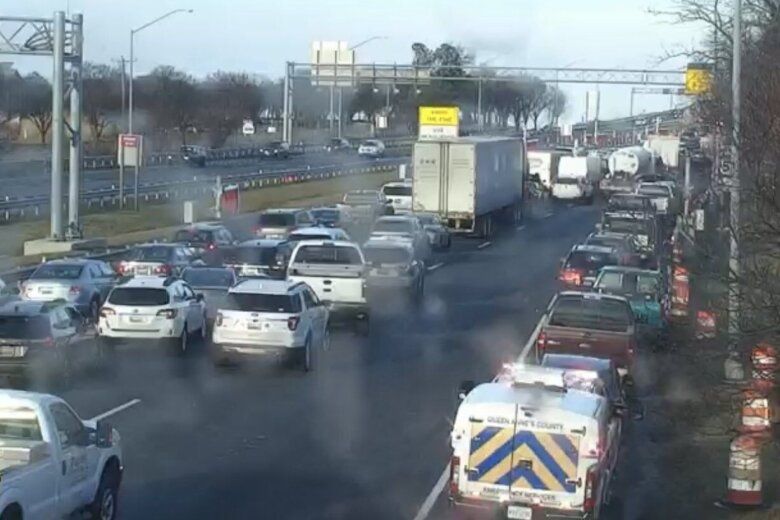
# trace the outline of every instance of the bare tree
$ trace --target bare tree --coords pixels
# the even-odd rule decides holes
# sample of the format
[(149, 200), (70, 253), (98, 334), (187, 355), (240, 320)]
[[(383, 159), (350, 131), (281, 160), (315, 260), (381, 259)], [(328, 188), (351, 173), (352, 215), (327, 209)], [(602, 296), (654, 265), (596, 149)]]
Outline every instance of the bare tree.
[(43, 78), (35, 73), (24, 77), (24, 86), (25, 92), (22, 98), (20, 113), (26, 118), (31, 121), (39, 133), (42, 145), (46, 143), (48, 133), (52, 124), (52, 89), (50, 84)]
[(186, 144), (186, 135), (189, 129), (196, 124), (200, 100), (199, 91), (193, 78), (185, 73), (169, 66), (158, 66), (149, 75), (138, 80), (139, 92), (139, 105), (145, 108), (151, 113), (156, 128), (163, 131), (176, 130), (180, 133), (182, 144)]
[(120, 92), (121, 86), (120, 72), (108, 65), (85, 62), (83, 70), (83, 79), (84, 95), (83, 100), (84, 114), (87, 122), (90, 127), (93, 139), (96, 143), (101, 140), (109, 123), (108, 114), (121, 108), (121, 96)]
[(262, 92), (259, 84), (247, 73), (230, 72), (218, 71), (208, 77), (202, 86), (204, 96), (201, 117), (205, 124), (211, 131), (215, 145), (221, 145), (229, 135), (239, 128), (244, 119), (255, 119), (263, 107), (262, 102)]

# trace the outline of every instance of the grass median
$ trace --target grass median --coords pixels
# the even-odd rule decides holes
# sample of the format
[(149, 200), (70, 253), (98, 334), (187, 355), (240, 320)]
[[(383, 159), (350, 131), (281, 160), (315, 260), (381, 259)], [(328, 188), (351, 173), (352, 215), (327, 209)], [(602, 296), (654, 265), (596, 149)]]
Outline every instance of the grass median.
[[(82, 219), (86, 237), (91, 238), (104, 237), (110, 246), (170, 237), (174, 229), (183, 225), (183, 200), (164, 204), (143, 204), (139, 212), (125, 210), (86, 214)], [(353, 189), (371, 189), (398, 178), (397, 170), (392, 169), (386, 172), (374, 172), (295, 184), (272, 186), (242, 191), (240, 195), (242, 214), (256, 212), (270, 207), (291, 206), (306, 206), (336, 202), (344, 192)], [(0, 264), (0, 268), (6, 269), (14, 266), (39, 261), (38, 257), (22, 257), (24, 241), (46, 237), (49, 231), (49, 221), (47, 217), (41, 219), (26, 221), (0, 226), (0, 255), (6, 257)], [(197, 220), (213, 220), (213, 199), (203, 198), (194, 201)]]

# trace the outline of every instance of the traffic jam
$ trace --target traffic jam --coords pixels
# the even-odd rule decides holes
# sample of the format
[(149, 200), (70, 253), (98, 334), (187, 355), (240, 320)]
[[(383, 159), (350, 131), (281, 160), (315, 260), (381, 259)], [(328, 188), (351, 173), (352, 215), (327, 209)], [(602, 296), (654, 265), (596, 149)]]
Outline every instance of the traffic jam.
[[(370, 336), (376, 306), (393, 300), (413, 310), (423, 302), (427, 278), (454, 243), (494, 238), (501, 228), (519, 226), (535, 202), (552, 199), (552, 204), (594, 203), (596, 197), (605, 199), (601, 220), (591, 234), (560, 260), (559, 287), (520, 357), (487, 383), (464, 382), (459, 393), (460, 402), (452, 427), (449, 496), (453, 514), (463, 518), (500, 516), (525, 520), (547, 517), (597, 518), (610, 502), (610, 486), (620, 455), (621, 436), (644, 412), (633, 392), (632, 372), (638, 350), (659, 347), (668, 333), (670, 309), (668, 281), (670, 239), (680, 196), (674, 176), (654, 172), (635, 176), (633, 186), (609, 193), (600, 175), (591, 175), (589, 167), (600, 155), (583, 151), (549, 152), (575, 162), (571, 176), (548, 166), (546, 175), (529, 168), (523, 141), (515, 138), (463, 138), (456, 141), (415, 143), (412, 178), (387, 183), (379, 189), (346, 191), (338, 204), (299, 208), (279, 207), (230, 219), (186, 225), (164, 241), (135, 245), (115, 259), (65, 258), (42, 262), (16, 290), (6, 287), (0, 307), (0, 372), (10, 386), (0, 407), (0, 431), (18, 457), (2, 477), (18, 481), (13, 490), (0, 487), (0, 520), (33, 510), (35, 518), (86, 510), (99, 518), (115, 518), (123, 465), (119, 433), (102, 417), (83, 421), (64, 400), (24, 389), (55, 389), (90, 369), (116, 362), (119, 350), (142, 346), (174, 358), (205, 354), (218, 370), (261, 362), (308, 374), (329, 351), (332, 327), (350, 328), (357, 336)], [(45, 471), (55, 472), (63, 458), (80, 457), (83, 476), (71, 483), (80, 491), (69, 497), (41, 488), (33, 462), (46, 459)], [(555, 191), (559, 180), (568, 189)]]
[[(616, 469), (621, 456), (621, 439), (631, 427), (630, 422), (643, 419), (645, 409), (637, 396), (633, 377), (639, 353), (663, 347), (673, 324), (670, 278), (674, 228), (681, 201), (676, 176), (664, 166), (636, 172), (636, 156), (648, 157), (643, 150), (620, 150), (609, 157), (611, 173), (599, 181), (604, 204), (599, 222), (583, 242), (574, 245), (560, 263), (557, 294), (549, 301), (532, 335), (516, 361), (506, 364), (493, 380), (477, 385), (472, 381), (463, 381), (458, 396), (460, 403), (452, 426), (448, 487), (449, 501), (456, 518), (504, 518), (526, 520), (541, 518), (599, 518), (609, 513)], [(550, 163), (572, 161), (558, 152), (532, 152), (549, 175), (541, 181), (556, 197), (555, 180), (549, 181)], [(621, 155), (632, 154), (631, 182), (626, 183), (619, 172)], [(590, 199), (590, 189), (579, 191), (578, 197)]]

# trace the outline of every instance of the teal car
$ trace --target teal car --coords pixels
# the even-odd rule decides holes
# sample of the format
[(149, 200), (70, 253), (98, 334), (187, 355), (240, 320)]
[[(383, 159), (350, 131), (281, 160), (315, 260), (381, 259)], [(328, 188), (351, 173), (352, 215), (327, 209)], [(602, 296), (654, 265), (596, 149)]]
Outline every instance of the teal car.
[(653, 330), (665, 329), (667, 324), (668, 293), (666, 289), (665, 277), (660, 271), (642, 269), (624, 266), (606, 266), (600, 270), (599, 274), (594, 284), (594, 290), (601, 292), (622, 296), (628, 299), (637, 322)]

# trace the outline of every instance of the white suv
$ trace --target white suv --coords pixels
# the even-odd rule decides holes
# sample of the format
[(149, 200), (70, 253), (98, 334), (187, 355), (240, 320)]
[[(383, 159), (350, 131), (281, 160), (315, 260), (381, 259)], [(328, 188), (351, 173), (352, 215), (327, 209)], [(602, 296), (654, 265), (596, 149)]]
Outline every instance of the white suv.
[(171, 340), (175, 352), (183, 353), (187, 352), (190, 335), (197, 333), (202, 338), (206, 338), (206, 305), (202, 295), (197, 295), (187, 283), (179, 279), (171, 277), (134, 277), (113, 288), (101, 310), (98, 325), (98, 333), (102, 340), (135, 339), (148, 339)]
[(325, 350), (329, 342), (328, 324), (329, 312), (308, 284), (286, 280), (246, 279), (231, 287), (224, 305), (219, 306), (212, 334), (214, 360), (216, 364), (236, 361), (240, 358), (268, 354), (282, 355), (288, 361), (297, 361), (304, 372), (313, 369), (315, 350), (320, 349)]

